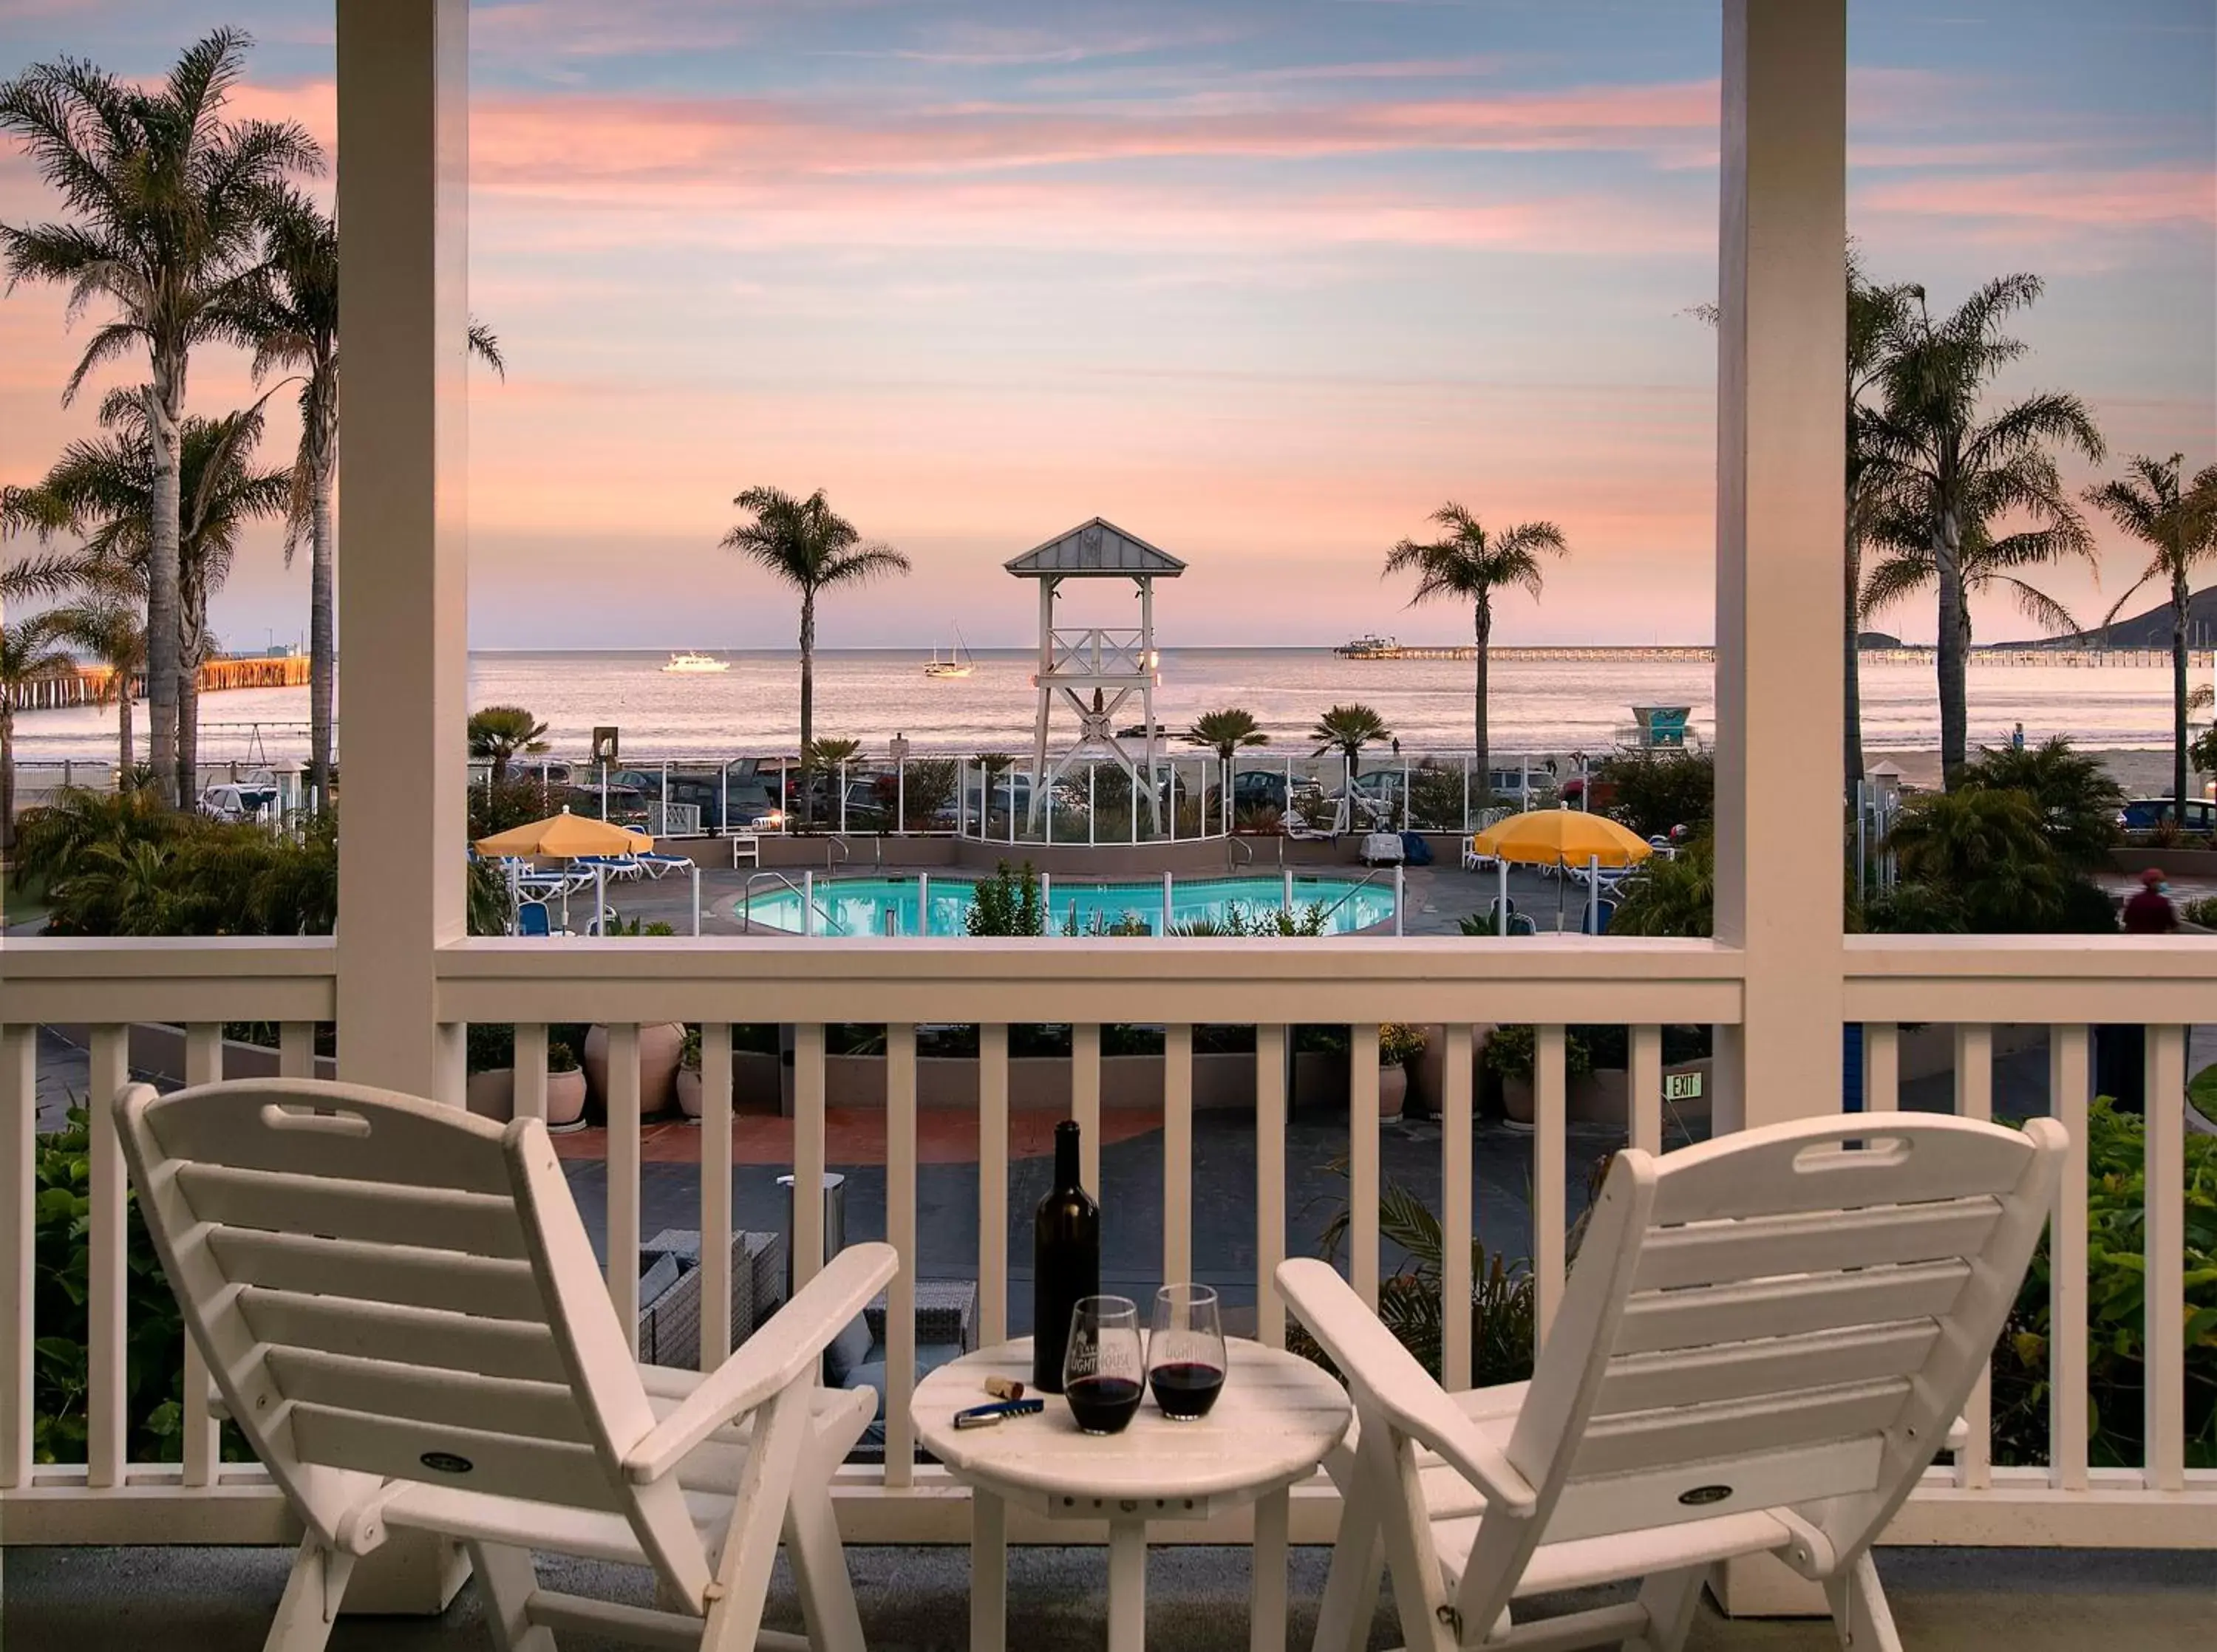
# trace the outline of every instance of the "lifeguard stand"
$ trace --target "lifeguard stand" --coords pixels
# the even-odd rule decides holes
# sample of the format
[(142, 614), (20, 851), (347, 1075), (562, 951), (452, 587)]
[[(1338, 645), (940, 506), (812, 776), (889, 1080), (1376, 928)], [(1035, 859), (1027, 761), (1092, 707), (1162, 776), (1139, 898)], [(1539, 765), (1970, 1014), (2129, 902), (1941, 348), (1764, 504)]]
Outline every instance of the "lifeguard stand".
[[(1152, 628), (1152, 583), (1158, 578), (1175, 578), (1184, 571), (1185, 564), (1097, 516), (1006, 563), (1011, 575), (1040, 582), (1038, 696), (1028, 815), (1036, 823), (1056, 783), (1074, 763), (1094, 757), (1115, 761), (1132, 778), (1135, 799), (1144, 792), (1156, 831), (1161, 829), (1161, 801), (1153, 782), (1159, 744), (1152, 698), (1160, 676)], [(1092, 627), (1059, 631), (1054, 621), (1058, 589), (1066, 579), (1130, 579), (1135, 585), (1139, 610), (1138, 627)], [(1053, 710), (1058, 693), (1078, 717), (1078, 738), (1049, 762), (1048, 748)], [(1124, 707), (1135, 693), (1139, 697), (1144, 739), (1137, 759), (1115, 731)]]

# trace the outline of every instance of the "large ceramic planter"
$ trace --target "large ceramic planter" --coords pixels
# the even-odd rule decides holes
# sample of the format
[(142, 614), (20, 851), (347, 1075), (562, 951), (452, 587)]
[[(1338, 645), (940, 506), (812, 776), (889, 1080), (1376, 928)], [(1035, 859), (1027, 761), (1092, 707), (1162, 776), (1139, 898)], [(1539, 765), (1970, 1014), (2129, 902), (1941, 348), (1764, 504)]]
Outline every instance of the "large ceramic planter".
[(689, 1119), (698, 1120), (702, 1113), (702, 1080), (700, 1069), (681, 1066), (675, 1078), (675, 1095), (679, 1112)]
[[(683, 1022), (644, 1024), (638, 1027), (641, 1116), (650, 1117), (670, 1111), (676, 1103), (676, 1077), (682, 1054), (685, 1030)], [(581, 1057), (590, 1094), (605, 1110), (608, 1098), (608, 1027), (596, 1024), (588, 1030)]]
[[(498, 1068), (469, 1075), (466, 1086), (466, 1103), (469, 1112), (503, 1122), (514, 1117), (514, 1069)], [(586, 1080), (584, 1072), (573, 1069), (566, 1072), (549, 1072), (547, 1085), (547, 1124), (549, 1130), (558, 1131), (578, 1128), (583, 1125), (586, 1097)]]
[(1567, 1116), (1572, 1121), (1603, 1124), (1621, 1129), (1629, 1129), (1629, 1073), (1624, 1068), (1596, 1068), (1570, 1081), (1566, 1100)]
[(1381, 1065), (1379, 1074), (1379, 1116), (1381, 1121), (1399, 1119), (1404, 1112), (1410, 1087), (1410, 1076), (1405, 1064)]
[(1504, 1076), (1500, 1080), (1504, 1119), (1513, 1128), (1529, 1131), (1534, 1127), (1535, 1110), (1534, 1083), (1529, 1076)]

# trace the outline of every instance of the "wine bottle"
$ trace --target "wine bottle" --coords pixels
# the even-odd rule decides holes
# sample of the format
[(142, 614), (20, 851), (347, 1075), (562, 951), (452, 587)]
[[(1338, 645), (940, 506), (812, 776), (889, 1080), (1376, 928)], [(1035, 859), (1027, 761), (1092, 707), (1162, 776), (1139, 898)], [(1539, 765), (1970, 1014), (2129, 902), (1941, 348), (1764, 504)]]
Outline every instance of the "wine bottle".
[(1033, 1389), (1059, 1395), (1073, 1311), (1078, 1301), (1100, 1291), (1099, 1207), (1080, 1184), (1079, 1126), (1074, 1120), (1064, 1120), (1055, 1128), (1055, 1183), (1036, 1209), (1034, 1225)]

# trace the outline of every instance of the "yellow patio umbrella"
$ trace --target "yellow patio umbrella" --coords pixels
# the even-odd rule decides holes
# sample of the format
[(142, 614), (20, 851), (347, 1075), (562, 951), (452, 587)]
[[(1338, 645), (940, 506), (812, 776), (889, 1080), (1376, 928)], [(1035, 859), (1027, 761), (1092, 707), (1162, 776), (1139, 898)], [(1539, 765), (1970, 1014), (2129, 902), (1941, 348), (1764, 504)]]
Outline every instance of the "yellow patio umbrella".
[(567, 858), (640, 853), (652, 850), (654, 840), (648, 835), (594, 818), (572, 815), (565, 806), (560, 814), (479, 839), (474, 846), (480, 854), (493, 856), (540, 856)]
[[(1579, 811), (1555, 809), (1529, 811), (1511, 817), (1473, 836), (1472, 848), (1477, 854), (1494, 859), (1499, 869), (1500, 890), (1497, 903), (1497, 934), (1508, 934), (1509, 905), (1507, 869), (1510, 864), (1621, 870), (1642, 862), (1654, 853), (1650, 843), (1609, 817)], [(1596, 877), (1588, 892), (1590, 922), (1598, 918), (1599, 880)], [(1562, 923), (1562, 892), (1559, 885), (1558, 930)]]

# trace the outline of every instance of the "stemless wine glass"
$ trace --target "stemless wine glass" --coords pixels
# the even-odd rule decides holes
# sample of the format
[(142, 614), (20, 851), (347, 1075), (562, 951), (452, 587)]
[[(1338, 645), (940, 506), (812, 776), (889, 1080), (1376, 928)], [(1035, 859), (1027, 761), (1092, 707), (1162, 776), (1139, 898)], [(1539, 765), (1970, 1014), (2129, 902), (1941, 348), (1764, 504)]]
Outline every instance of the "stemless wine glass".
[(1227, 1366), (1218, 1296), (1213, 1288), (1195, 1284), (1177, 1284), (1163, 1286), (1156, 1294), (1147, 1348), (1147, 1377), (1156, 1403), (1166, 1418), (1186, 1421), (1207, 1415), (1224, 1386)]
[(1080, 1299), (1074, 1308), (1064, 1369), (1064, 1396), (1082, 1433), (1105, 1435), (1121, 1432), (1135, 1415), (1146, 1387), (1137, 1304), (1127, 1298), (1090, 1295)]

